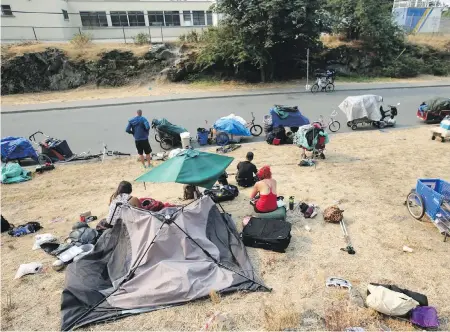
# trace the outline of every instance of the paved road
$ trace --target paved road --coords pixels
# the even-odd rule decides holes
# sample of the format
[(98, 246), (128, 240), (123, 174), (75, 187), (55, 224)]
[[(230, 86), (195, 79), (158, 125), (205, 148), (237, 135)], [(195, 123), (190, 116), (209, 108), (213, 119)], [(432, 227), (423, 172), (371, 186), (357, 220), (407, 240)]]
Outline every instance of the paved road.
[[(249, 113), (254, 112), (258, 122), (261, 123), (263, 117), (274, 104), (298, 105), (303, 113), (311, 120), (317, 119), (320, 114), (329, 115), (334, 109), (338, 110), (338, 119), (341, 123), (341, 132), (349, 131), (346, 125), (346, 119), (337, 107), (340, 103), (350, 92), (337, 91), (331, 94), (320, 93), (316, 95), (308, 94), (292, 94), (269, 96), (232, 97), (221, 99), (189, 100), (136, 105), (83, 108), (68, 110), (18, 114), (1, 114), (2, 136), (28, 136), (39, 129), (51, 136), (67, 140), (70, 146), (74, 152), (90, 151), (95, 152), (102, 150), (102, 142), (106, 143), (110, 149), (134, 153), (135, 149), (131, 136), (124, 132), (128, 119), (133, 116), (136, 109), (140, 108), (148, 119), (164, 117), (173, 123), (186, 127), (193, 135), (198, 127), (204, 127), (206, 119), (211, 126), (217, 118), (234, 113), (247, 119), (251, 118)], [(406, 127), (420, 124), (415, 115), (418, 105), (423, 101), (434, 96), (448, 97), (449, 87), (433, 87), (427, 88), (378, 90), (373, 90), (361, 92), (353, 92), (353, 94), (378, 94), (383, 96), (386, 104), (400, 102), (397, 127)], [(153, 142), (154, 151), (159, 151), (159, 147)], [(250, 138), (245, 141), (255, 141), (262, 138)], [(374, 130), (370, 128), (358, 130)]]

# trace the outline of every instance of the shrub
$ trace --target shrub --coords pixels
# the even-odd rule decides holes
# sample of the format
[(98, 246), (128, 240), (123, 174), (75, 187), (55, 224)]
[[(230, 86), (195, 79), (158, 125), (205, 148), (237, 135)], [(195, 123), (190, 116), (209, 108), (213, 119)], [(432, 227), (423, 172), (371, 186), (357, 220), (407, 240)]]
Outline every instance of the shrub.
[(77, 47), (81, 47), (89, 45), (92, 41), (92, 35), (88, 33), (81, 33), (73, 36), (73, 37), (70, 41), (71, 44)]
[(381, 73), (384, 76), (395, 78), (408, 78), (415, 77), (426, 70), (425, 64), (424, 64), (423, 60), (411, 57), (412, 56), (403, 56), (390, 65), (384, 68)]
[(150, 35), (145, 33), (138, 33), (134, 38), (133, 36), (134, 43), (137, 45), (142, 45), (149, 44), (150, 42)]
[(197, 31), (193, 30), (186, 35), (186, 41), (190, 43), (198, 43), (200, 39), (199, 33)]
[(180, 42), (185, 42), (186, 40), (186, 36), (187, 35), (183, 34), (178, 37)]

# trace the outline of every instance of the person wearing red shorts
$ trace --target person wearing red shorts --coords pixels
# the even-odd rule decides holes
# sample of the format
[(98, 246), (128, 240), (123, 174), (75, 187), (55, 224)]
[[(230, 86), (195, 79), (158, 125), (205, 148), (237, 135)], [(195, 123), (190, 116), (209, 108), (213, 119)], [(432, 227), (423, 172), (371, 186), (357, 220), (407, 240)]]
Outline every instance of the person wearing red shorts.
[[(251, 200), (252, 198), (251, 204), (254, 206), (255, 212), (263, 213), (275, 211), (278, 207), (277, 202), (277, 184), (276, 180), (272, 179), (272, 174), (269, 166), (264, 166), (258, 171), (257, 176), (259, 180), (254, 186), (250, 195)], [(259, 199), (257, 196), (259, 193)]]
[(145, 163), (144, 154), (145, 152), (147, 163), (147, 167), (151, 168), (151, 154), (152, 150), (149, 141), (148, 137), (149, 137), (150, 126), (147, 119), (142, 116), (142, 110), (137, 110), (137, 116), (129, 120), (126, 130), (127, 133), (132, 134), (134, 138), (137, 151), (140, 157), (140, 160), (145, 168), (146, 167)]

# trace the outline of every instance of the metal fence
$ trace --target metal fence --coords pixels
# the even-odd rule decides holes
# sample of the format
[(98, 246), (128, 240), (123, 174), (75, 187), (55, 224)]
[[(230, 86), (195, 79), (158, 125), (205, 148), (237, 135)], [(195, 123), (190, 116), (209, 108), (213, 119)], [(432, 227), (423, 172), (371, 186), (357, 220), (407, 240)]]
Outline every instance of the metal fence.
[(94, 41), (101, 42), (114, 42), (133, 43), (136, 36), (141, 33), (148, 35), (150, 42), (158, 42), (173, 41), (177, 40), (180, 36), (185, 35), (193, 31), (200, 33), (208, 27), (204, 26), (176, 26), (172, 27), (160, 26), (130, 27), (109, 27), (105, 28), (95, 27), (90, 28), (84, 27), (32, 27), (10, 26), (1, 26), (1, 42), (10, 43), (28, 41), (57, 42), (62, 42), (71, 40), (75, 35), (83, 33), (89, 34)]

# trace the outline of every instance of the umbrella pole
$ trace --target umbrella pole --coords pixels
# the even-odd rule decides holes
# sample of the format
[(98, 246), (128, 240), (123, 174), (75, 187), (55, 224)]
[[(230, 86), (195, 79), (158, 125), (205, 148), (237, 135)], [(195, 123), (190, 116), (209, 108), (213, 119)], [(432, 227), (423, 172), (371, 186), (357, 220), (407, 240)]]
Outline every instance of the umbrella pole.
[(144, 186), (144, 190), (146, 190), (146, 186), (145, 182), (143, 182)]

